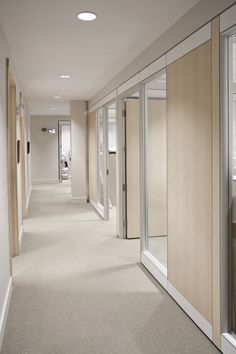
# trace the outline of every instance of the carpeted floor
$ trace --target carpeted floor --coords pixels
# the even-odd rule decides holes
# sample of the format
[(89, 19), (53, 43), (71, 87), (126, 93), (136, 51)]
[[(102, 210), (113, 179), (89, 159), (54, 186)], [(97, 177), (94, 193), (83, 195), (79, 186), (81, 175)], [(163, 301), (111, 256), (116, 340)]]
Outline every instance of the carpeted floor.
[(5, 354), (136, 354), (201, 353), (219, 353), (212, 344), (187, 316), (139, 263), (139, 240), (119, 240), (115, 235), (115, 221), (102, 222), (89, 206), (79, 206), (69, 198), (69, 184), (60, 185), (47, 185), (34, 187), (30, 207), (29, 216), (25, 223), (21, 255), (14, 260), (14, 286), (2, 351)]

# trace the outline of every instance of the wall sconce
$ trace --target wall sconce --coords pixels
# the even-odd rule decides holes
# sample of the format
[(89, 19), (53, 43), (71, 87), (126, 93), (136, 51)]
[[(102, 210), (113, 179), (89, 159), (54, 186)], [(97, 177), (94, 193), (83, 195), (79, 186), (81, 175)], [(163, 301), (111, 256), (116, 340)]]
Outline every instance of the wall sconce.
[(20, 103), (20, 104), (16, 106), (16, 115), (20, 116), (19, 115), (21, 114), (21, 110), (25, 109), (24, 108), (24, 104)]

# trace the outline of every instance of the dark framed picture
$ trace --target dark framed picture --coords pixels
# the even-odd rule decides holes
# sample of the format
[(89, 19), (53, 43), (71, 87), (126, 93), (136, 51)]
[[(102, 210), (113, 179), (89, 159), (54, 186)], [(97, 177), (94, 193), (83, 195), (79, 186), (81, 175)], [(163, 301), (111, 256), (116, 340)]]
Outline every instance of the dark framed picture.
[(17, 140), (17, 162), (19, 165), (20, 161), (20, 140)]

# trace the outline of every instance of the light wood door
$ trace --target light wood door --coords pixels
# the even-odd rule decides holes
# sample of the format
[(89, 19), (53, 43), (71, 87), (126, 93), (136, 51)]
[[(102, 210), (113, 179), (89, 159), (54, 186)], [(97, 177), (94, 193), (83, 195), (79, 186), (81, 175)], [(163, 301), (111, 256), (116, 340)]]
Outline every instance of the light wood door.
[(127, 99), (126, 102), (126, 205), (127, 227), (127, 238), (136, 238), (140, 237), (140, 173), (139, 150), (139, 99)]
[(168, 66), (167, 71), (167, 125), (168, 147), (168, 278), (175, 287), (209, 323), (212, 323), (212, 156), (211, 103), (211, 41), (209, 41)]
[(15, 256), (19, 255), (19, 236), (18, 213), (18, 206), (17, 183), (17, 158), (16, 154), (17, 150), (16, 137), (16, 86), (13, 78), (9, 69), (9, 65), (7, 62), (7, 118), (8, 158), (8, 186), (9, 220), (10, 243), (11, 251), (11, 255)]

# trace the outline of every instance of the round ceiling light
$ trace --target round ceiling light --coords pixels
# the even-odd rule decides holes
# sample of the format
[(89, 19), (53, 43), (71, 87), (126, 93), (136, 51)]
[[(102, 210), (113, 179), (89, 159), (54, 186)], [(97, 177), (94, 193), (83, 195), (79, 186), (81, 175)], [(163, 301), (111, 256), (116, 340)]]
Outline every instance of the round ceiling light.
[(77, 16), (78, 19), (84, 21), (91, 21), (95, 20), (97, 16), (96, 15), (96, 14), (91, 12), (85, 11), (78, 13)]
[(71, 78), (70, 77), (70, 75), (60, 75), (60, 78), (65, 79)]
[(56, 99), (60, 99), (62, 97), (57, 95), (52, 98)]

